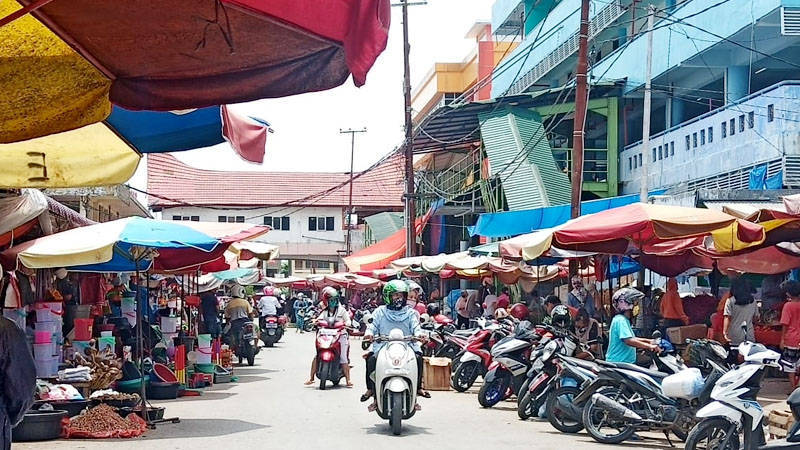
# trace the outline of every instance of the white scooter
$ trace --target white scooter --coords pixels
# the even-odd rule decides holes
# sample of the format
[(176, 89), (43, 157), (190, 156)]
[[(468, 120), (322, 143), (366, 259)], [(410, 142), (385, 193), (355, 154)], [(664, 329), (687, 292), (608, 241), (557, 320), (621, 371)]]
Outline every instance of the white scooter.
[[(767, 348), (761, 344), (744, 341), (737, 349), (744, 359), (744, 363), (729, 371), (718, 380), (711, 394), (713, 401), (698, 411), (696, 415), (701, 421), (695, 425), (687, 437), (685, 449), (690, 450), (701, 448), (709, 450), (764, 450), (791, 449), (800, 450), (800, 435), (797, 421), (785, 440), (773, 441), (765, 445), (763, 426), (763, 410), (757, 399), (766, 366), (779, 367), (780, 354)], [(796, 420), (800, 420), (800, 394), (797, 389), (787, 400)], [(744, 447), (740, 445), (740, 434), (744, 435)]]
[(376, 411), (382, 419), (388, 419), (393, 435), (400, 435), (402, 428), (402, 420), (413, 417), (417, 409), (416, 405), (418, 374), (416, 355), (410, 343), (418, 338), (411, 336), (405, 336), (400, 329), (392, 329), (388, 336), (375, 336), (375, 342), (388, 342), (378, 353), (376, 357), (376, 368), (374, 376), (375, 388)]

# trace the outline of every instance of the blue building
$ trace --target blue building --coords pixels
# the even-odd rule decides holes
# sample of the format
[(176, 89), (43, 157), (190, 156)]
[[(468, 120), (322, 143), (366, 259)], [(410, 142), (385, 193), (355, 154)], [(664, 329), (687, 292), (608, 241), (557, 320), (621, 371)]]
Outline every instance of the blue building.
[[(590, 90), (590, 97), (615, 95), (618, 100), (618, 161), (619, 194), (639, 192), (644, 158), (649, 159), (648, 189), (668, 189), (675, 193), (701, 189), (782, 188), (800, 188), (800, 80), (800, 46), (800, 0), (653, 0), (656, 11), (653, 40), (651, 132), (650, 148), (642, 149), (642, 117), (647, 45), (646, 18), (649, 3), (638, 0), (590, 0), (590, 86), (616, 84), (618, 90)], [(492, 27), (496, 41), (523, 39), (520, 43), (494, 71), (491, 96), (498, 98), (571, 86), (574, 81), (581, 0), (497, 0), (493, 8)], [(552, 150), (570, 148), (571, 119), (568, 115), (551, 128), (545, 123)], [(613, 129), (602, 122), (587, 128), (587, 137)], [(555, 102), (573, 102), (564, 95)]]

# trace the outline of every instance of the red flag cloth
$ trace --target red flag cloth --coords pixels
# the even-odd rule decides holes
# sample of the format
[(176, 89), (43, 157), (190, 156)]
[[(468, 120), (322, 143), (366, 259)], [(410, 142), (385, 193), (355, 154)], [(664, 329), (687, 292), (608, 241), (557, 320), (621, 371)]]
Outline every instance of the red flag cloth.
[(263, 123), (237, 113), (231, 110), (227, 105), (223, 105), (220, 109), (223, 129), (222, 133), (225, 138), (230, 144), (236, 153), (244, 160), (260, 164), (264, 162), (266, 140), (269, 129), (268, 124)]

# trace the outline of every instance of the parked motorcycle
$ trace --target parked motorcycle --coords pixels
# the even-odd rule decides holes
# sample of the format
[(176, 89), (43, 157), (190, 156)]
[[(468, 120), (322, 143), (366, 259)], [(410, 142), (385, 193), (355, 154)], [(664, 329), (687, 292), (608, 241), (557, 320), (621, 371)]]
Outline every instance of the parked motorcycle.
[(508, 336), (511, 332), (505, 326), (499, 323), (494, 323), (478, 331), (468, 339), (467, 345), (464, 351), (458, 358), (458, 363), (451, 376), (451, 387), (458, 392), (463, 392), (467, 390), (472, 386), (479, 376), (484, 377), (487, 372), (492, 360), (491, 349), (499, 340)]
[(341, 348), (339, 340), (342, 335), (345, 331), (345, 324), (342, 322), (336, 322), (333, 318), (317, 321), (316, 347), (317, 355), (317, 373), (316, 375), (319, 380), (319, 390), (326, 390), (326, 382), (330, 381), (334, 386), (338, 386), (344, 375), (340, 362)]
[(796, 389), (787, 399), (795, 421), (786, 438), (766, 444), (763, 429), (763, 410), (757, 399), (766, 367), (779, 367), (780, 354), (767, 348), (761, 344), (743, 341), (738, 348), (739, 353), (744, 359), (744, 363), (722, 376), (710, 394), (712, 401), (696, 412), (699, 422), (692, 428), (686, 440), (685, 450), (703, 449), (712, 450), (737, 450), (741, 447), (743, 435), (743, 450), (800, 449), (800, 388)]
[(243, 320), (239, 328), (234, 333), (235, 325), (231, 327), (224, 337), (225, 342), (227, 342), (233, 352), (239, 358), (239, 364), (242, 364), (246, 358), (248, 366), (253, 366), (255, 361), (255, 357), (259, 351), (258, 342), (256, 335), (256, 326), (254, 322), (249, 320)]
[(310, 305), (297, 311), (302, 316), (303, 320), (303, 331), (309, 332), (313, 330), (315, 324), (314, 324), (317, 314), (316, 308)]
[(418, 409), (416, 401), (418, 386), (418, 370), (415, 352), (409, 344), (417, 338), (404, 335), (400, 329), (392, 329), (388, 336), (377, 336), (373, 339), (377, 342), (388, 342), (381, 349), (376, 356), (375, 384), (376, 388), (376, 411), (381, 419), (388, 419), (393, 435), (400, 435), (402, 430), (402, 421), (413, 417)]
[(576, 405), (574, 399), (586, 386), (597, 378), (598, 364), (592, 360), (585, 360), (557, 354), (555, 363), (558, 368), (558, 374), (555, 378), (556, 382), (552, 390), (547, 397), (545, 404), (545, 409), (548, 420), (554, 428), (565, 433), (577, 433), (583, 429), (582, 416), (582, 405)]
[(513, 394), (517, 394), (524, 383), (527, 379), (526, 375), (531, 365), (531, 352), (533, 344), (539, 341), (540, 337), (532, 328), (530, 322), (524, 321), (517, 326), (513, 335), (500, 340), (491, 350), (492, 361), (478, 394), (478, 400), (481, 406), (485, 408), (491, 407)]
[[(697, 421), (695, 415), (700, 406), (706, 403), (714, 385), (724, 372), (724, 368), (718, 367), (704, 379), (699, 369), (686, 367), (677, 359), (655, 356), (654, 361), (658, 367), (673, 370), (672, 374), (643, 368), (634, 365), (621, 363), (606, 363), (591, 386), (602, 386), (603, 390), (588, 388), (576, 398), (576, 402), (581, 402), (591, 393), (583, 409), (582, 420), (586, 430), (597, 442), (617, 444), (629, 439), (636, 431), (663, 431), (669, 440), (669, 432), (673, 433), (681, 440), (685, 440), (688, 433)], [(674, 350), (668, 342), (662, 341), (656, 336), (664, 354)]]
[(278, 316), (267, 316), (261, 318), (260, 329), (260, 338), (266, 347), (271, 347), (280, 340), (284, 333), (284, 329)]

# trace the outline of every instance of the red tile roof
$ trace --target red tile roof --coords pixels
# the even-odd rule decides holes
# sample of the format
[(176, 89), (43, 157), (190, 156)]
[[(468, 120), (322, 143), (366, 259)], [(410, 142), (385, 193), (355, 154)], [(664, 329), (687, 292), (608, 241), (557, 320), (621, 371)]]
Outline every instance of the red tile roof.
[[(147, 154), (147, 191), (152, 195), (148, 197), (150, 206), (198, 205), (203, 206), (310, 206), (347, 206), (349, 190), (349, 173), (270, 172), (218, 171), (197, 169), (185, 164), (168, 154)], [(353, 202), (354, 206), (391, 208), (402, 207), (403, 183), (402, 158), (392, 158), (379, 166), (357, 177), (353, 183)]]

